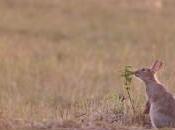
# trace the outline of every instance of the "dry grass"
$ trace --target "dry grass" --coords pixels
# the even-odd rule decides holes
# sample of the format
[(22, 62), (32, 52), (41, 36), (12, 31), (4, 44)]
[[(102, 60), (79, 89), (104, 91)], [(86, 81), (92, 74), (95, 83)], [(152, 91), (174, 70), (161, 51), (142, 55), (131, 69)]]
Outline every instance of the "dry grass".
[(132, 94), (138, 112), (134, 117), (127, 101), (121, 102), (118, 97), (123, 92), (123, 83), (121, 77), (121, 72), (125, 65), (131, 65), (136, 68), (151, 64), (156, 59), (162, 59), (165, 63), (165, 68), (160, 74), (162, 82), (169, 86), (171, 91), (175, 91), (173, 87), (175, 83), (174, 79), (175, 71), (174, 67), (175, 63), (174, 56), (175, 40), (174, 36), (175, 24), (174, 10), (175, 2), (172, 0), (162, 0), (161, 7), (143, 0), (136, 0), (132, 1), (128, 0), (66, 0), (0, 0), (0, 91), (0, 107), (3, 117), (14, 118), (20, 118), (26, 120), (44, 121), (47, 120), (82, 120), (86, 120), (86, 117), (90, 118), (95, 113), (102, 113), (102, 117), (108, 115), (114, 116), (123, 115), (116, 121), (120, 124), (143, 125), (138, 119), (142, 118), (140, 113), (144, 104), (144, 90), (143, 85), (138, 81), (134, 81), (132, 88)]

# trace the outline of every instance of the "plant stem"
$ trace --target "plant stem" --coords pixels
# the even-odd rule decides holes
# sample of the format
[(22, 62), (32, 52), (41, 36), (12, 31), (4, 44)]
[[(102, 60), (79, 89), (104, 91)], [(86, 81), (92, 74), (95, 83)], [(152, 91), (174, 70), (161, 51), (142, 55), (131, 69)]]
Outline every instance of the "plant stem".
[(131, 105), (133, 111), (133, 115), (136, 111), (135, 110), (134, 103), (131, 97), (131, 95), (128, 89), (125, 90), (127, 90), (127, 94), (128, 94)]

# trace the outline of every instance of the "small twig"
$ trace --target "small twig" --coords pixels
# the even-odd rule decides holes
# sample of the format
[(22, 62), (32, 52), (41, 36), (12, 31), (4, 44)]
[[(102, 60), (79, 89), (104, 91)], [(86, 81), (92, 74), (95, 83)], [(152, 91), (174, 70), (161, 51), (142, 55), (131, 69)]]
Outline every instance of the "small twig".
[(134, 103), (131, 97), (130, 91), (127, 89), (126, 88), (128, 96), (130, 101), (133, 112), (133, 113), (137, 112), (135, 110)]

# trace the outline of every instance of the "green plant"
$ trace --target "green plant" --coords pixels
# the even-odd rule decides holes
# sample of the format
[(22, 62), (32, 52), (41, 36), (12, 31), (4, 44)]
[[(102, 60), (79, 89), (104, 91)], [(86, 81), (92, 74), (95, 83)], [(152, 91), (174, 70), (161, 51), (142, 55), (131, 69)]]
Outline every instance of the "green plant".
[(131, 105), (132, 109), (133, 109), (133, 113), (135, 113), (135, 109), (133, 100), (132, 100), (130, 92), (130, 88), (132, 81), (132, 76), (134, 75), (134, 71), (132, 71), (132, 67), (130, 66), (125, 66), (125, 68), (122, 74), (122, 76), (124, 79), (124, 87), (128, 95)]
[[(122, 74), (122, 77), (124, 77), (124, 84), (125, 86), (129, 87), (132, 81), (132, 76), (134, 73), (135, 72), (131, 71), (132, 67), (130, 66), (125, 66), (125, 68)], [(126, 88), (128, 89), (130, 88)]]

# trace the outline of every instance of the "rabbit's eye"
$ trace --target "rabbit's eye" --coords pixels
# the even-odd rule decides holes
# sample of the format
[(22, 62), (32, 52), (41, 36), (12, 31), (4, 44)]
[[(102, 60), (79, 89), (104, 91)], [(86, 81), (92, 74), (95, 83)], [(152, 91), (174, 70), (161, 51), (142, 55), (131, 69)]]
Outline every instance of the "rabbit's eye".
[(142, 71), (145, 72), (147, 70), (143, 68)]

